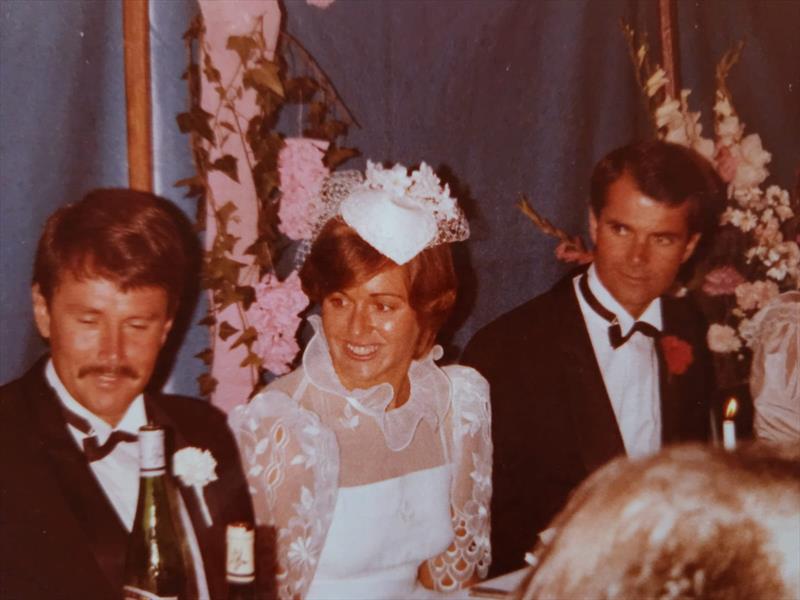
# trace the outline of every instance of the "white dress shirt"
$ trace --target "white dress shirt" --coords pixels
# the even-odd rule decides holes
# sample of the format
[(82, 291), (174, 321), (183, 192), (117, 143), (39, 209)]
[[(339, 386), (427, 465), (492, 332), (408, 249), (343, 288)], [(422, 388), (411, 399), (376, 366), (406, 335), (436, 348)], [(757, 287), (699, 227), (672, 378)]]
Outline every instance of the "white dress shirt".
[[(592, 309), (583, 297), (578, 285), (580, 275), (573, 280), (575, 290), (603, 379), (621, 434), (627, 455), (634, 458), (647, 456), (657, 452), (661, 445), (661, 421), (658, 361), (654, 339), (636, 331), (628, 341), (616, 349), (611, 346), (608, 331), (610, 323)], [(636, 321), (614, 298), (599, 279), (594, 264), (587, 271), (589, 288), (603, 306), (617, 316), (623, 336), (627, 335)], [(647, 323), (663, 331), (661, 301), (657, 298), (651, 302), (638, 320)]]
[[(137, 443), (122, 442), (117, 444), (110, 453), (101, 459), (89, 463), (90, 468), (127, 530), (131, 532), (135, 516), (139, 492), (139, 448)], [(138, 435), (139, 428), (147, 423), (143, 394), (138, 395), (129, 406), (125, 414), (115, 428), (112, 427), (74, 399), (60, 380), (51, 358), (46, 365), (45, 374), (47, 380), (66, 409), (83, 418), (88, 422), (100, 446), (104, 443), (115, 429)], [(179, 494), (180, 518), (187, 536), (188, 545), (195, 568), (195, 576), (200, 598), (208, 598), (209, 594), (203, 564), (202, 557), (192, 523), (182, 498)], [(67, 428), (79, 448), (83, 453), (83, 439), (90, 436), (68, 423)]]

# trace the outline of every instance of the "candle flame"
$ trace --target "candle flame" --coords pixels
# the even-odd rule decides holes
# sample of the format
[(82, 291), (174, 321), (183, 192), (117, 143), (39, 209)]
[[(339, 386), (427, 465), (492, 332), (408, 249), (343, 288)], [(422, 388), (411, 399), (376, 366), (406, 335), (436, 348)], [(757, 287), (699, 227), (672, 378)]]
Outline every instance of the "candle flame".
[(738, 403), (736, 397), (730, 397), (727, 401), (725, 406), (724, 415), (725, 419), (733, 419), (738, 411)]

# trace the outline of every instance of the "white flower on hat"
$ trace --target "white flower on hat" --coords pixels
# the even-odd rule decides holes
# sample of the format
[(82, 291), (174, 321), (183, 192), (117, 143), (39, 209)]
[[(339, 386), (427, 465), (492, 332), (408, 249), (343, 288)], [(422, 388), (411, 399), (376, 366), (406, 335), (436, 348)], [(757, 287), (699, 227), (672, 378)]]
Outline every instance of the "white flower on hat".
[(343, 219), (371, 246), (401, 266), (427, 247), (466, 239), (469, 234), (468, 224), (456, 201), (450, 194), (449, 186), (443, 185), (430, 167), (424, 163), (409, 175), (405, 167), (398, 164), (389, 169), (368, 161), (364, 181), (353, 189), (341, 202), (340, 213)]

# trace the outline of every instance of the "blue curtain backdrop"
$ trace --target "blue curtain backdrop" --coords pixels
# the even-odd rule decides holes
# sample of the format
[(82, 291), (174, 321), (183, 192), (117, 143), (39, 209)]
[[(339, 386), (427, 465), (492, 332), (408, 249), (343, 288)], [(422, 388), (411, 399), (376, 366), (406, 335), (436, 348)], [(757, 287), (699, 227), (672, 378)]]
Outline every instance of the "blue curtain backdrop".
[[(514, 206), (519, 193), (526, 193), (545, 216), (569, 231), (585, 233), (587, 184), (593, 164), (611, 148), (648, 133), (619, 23), (623, 17), (649, 36), (658, 51), (657, 2), (632, 0), (584, 1), (418, 0), (337, 1), (324, 11), (298, 0), (285, 4), (286, 27), (315, 56), (361, 124), (347, 140), (372, 160), (414, 164), (424, 160), (445, 175), (467, 205), (474, 236), (456, 252), (465, 290), (451, 340), (453, 357), (480, 325), (549, 287), (566, 269), (552, 258), (554, 242), (535, 231)], [(44, 348), (31, 327), (29, 280), (34, 247), (44, 218), (58, 205), (96, 186), (127, 184), (120, 2), (4, 2), (0, 3), (0, 278), (0, 383), (17, 376)], [(746, 42), (744, 54), (729, 81), (740, 116), (773, 154), (772, 178), (784, 187), (793, 187), (800, 154), (800, 53), (794, 29), (800, 21), (800, 2), (715, 0), (703, 2), (677, 2), (683, 86), (692, 88), (692, 110), (703, 109), (709, 132), (716, 60), (739, 39)], [(185, 106), (185, 89), (180, 77), (185, 61), (181, 36), (196, 8), (191, 0), (151, 1), (156, 190), (192, 214), (194, 209), (170, 184), (191, 172), (186, 139), (177, 132), (173, 116)], [(189, 332), (175, 366), (170, 387), (193, 395), (200, 363), (191, 357), (205, 345), (205, 330), (195, 327)], [(362, 167), (363, 158), (349, 166)]]

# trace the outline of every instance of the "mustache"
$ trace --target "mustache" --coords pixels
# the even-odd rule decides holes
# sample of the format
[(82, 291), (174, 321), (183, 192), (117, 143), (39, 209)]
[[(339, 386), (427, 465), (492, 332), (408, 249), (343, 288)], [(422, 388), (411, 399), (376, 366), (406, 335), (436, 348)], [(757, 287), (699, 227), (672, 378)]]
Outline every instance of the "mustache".
[(140, 377), (139, 373), (135, 369), (128, 365), (123, 364), (115, 366), (103, 365), (89, 365), (81, 368), (78, 372), (78, 379), (93, 375), (102, 376), (125, 377), (136, 380)]

